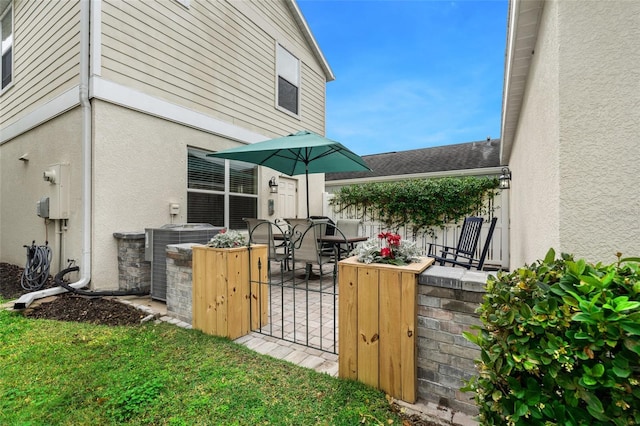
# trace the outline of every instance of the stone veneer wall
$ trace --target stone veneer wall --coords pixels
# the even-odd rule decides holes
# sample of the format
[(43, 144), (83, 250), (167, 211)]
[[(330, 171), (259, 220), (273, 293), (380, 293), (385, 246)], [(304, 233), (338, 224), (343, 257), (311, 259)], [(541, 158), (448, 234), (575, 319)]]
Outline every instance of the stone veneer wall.
[(167, 314), (191, 325), (192, 323), (192, 247), (200, 244), (192, 243), (185, 243), (181, 244), (167, 245), (166, 250), (166, 257), (167, 289), (166, 298)]
[(118, 259), (118, 288), (123, 291), (134, 290), (145, 290), (150, 291), (151, 283), (151, 266), (149, 261), (145, 261), (145, 236), (144, 232), (117, 232), (112, 235), (117, 239)]
[(488, 273), (441, 266), (432, 266), (419, 276), (417, 309), (418, 321), (417, 357), (418, 377), (418, 398), (436, 405), (440, 408), (475, 416), (478, 412), (471, 393), (464, 393), (459, 390), (464, 381), (477, 374), (474, 360), (480, 358), (480, 349), (462, 336), (462, 331), (470, 331), (470, 325), (480, 325), (479, 315), (474, 312), (482, 301)]

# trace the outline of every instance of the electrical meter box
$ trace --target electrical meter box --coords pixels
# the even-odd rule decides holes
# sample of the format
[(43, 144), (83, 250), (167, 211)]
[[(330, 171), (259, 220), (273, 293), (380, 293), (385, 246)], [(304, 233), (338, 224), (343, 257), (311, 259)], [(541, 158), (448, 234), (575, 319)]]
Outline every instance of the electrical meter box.
[(70, 180), (69, 173), (69, 164), (52, 164), (44, 171), (43, 178), (48, 183), (47, 187), (48, 191), (45, 196), (49, 198), (49, 219), (68, 219), (70, 214), (69, 201)]

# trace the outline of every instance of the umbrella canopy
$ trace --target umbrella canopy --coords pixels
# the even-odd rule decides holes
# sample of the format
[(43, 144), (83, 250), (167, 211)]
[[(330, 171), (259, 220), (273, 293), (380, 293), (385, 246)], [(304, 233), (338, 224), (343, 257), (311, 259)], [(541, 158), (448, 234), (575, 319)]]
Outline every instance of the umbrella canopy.
[(310, 131), (304, 130), (294, 134), (261, 142), (230, 149), (207, 155), (213, 157), (237, 160), (268, 167), (290, 176), (304, 174), (306, 175), (307, 198), (307, 215), (309, 215), (308, 173), (321, 173), (359, 171), (366, 171), (370, 170), (363, 159), (340, 143), (326, 138)]

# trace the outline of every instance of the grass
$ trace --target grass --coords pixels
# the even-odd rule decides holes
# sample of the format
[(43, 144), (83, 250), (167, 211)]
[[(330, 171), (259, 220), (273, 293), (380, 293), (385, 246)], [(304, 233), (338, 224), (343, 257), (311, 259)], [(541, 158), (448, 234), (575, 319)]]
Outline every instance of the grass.
[(322, 425), (401, 424), (401, 420), (393, 413), (383, 393), (359, 383), (331, 377), (253, 352), (228, 340), (206, 335), (198, 331), (179, 328), (165, 323), (150, 323), (137, 327), (110, 327), (76, 323), (29, 319), (0, 309), (0, 424), (5, 425), (240, 425)]

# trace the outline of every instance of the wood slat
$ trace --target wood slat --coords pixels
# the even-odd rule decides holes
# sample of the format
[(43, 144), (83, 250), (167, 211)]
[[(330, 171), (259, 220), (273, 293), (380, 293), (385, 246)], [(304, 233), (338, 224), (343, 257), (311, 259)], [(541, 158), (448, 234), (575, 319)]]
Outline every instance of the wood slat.
[(357, 269), (343, 265), (339, 265), (339, 316), (338, 320), (339, 324), (339, 334), (338, 338), (339, 352), (338, 365), (339, 363), (339, 376), (344, 378), (357, 379), (357, 370), (358, 366), (357, 351), (358, 340), (357, 315), (358, 300)]
[(401, 296), (400, 317), (398, 324), (400, 325), (399, 336), (401, 340), (399, 347), (401, 351), (399, 356), (402, 367), (401, 374), (401, 399), (407, 402), (414, 403), (416, 399), (417, 389), (417, 347), (416, 343), (417, 325), (417, 275), (410, 273), (402, 273), (401, 284)]
[(380, 309), (379, 318), (380, 340), (379, 366), (380, 388), (391, 395), (400, 395), (402, 391), (402, 363), (401, 356), (402, 350), (401, 345), (405, 343), (401, 341), (401, 307), (402, 303), (401, 272), (394, 270), (380, 270), (379, 283)]
[(358, 311), (358, 337), (357, 354), (358, 372), (357, 376), (359, 381), (377, 388), (379, 385), (379, 342), (380, 332), (378, 324), (379, 318), (379, 270), (375, 268), (359, 268), (357, 272), (358, 280), (357, 313)]
[[(225, 252), (221, 251), (214, 251), (212, 256), (208, 256), (211, 261), (211, 266), (214, 278), (213, 284), (214, 292), (209, 299), (209, 305), (212, 309), (211, 316), (213, 323), (213, 333), (220, 336), (227, 336), (228, 332), (227, 321), (227, 272), (225, 258)], [(208, 282), (204, 285), (209, 286)]]
[[(248, 251), (242, 252), (234, 251), (227, 254), (227, 320), (228, 334), (229, 338), (234, 339), (242, 335), (243, 319), (243, 311), (248, 313), (247, 308), (243, 309), (241, 299), (242, 286), (249, 281), (243, 282), (243, 278), (248, 275)], [(245, 272), (243, 275), (243, 266)]]

